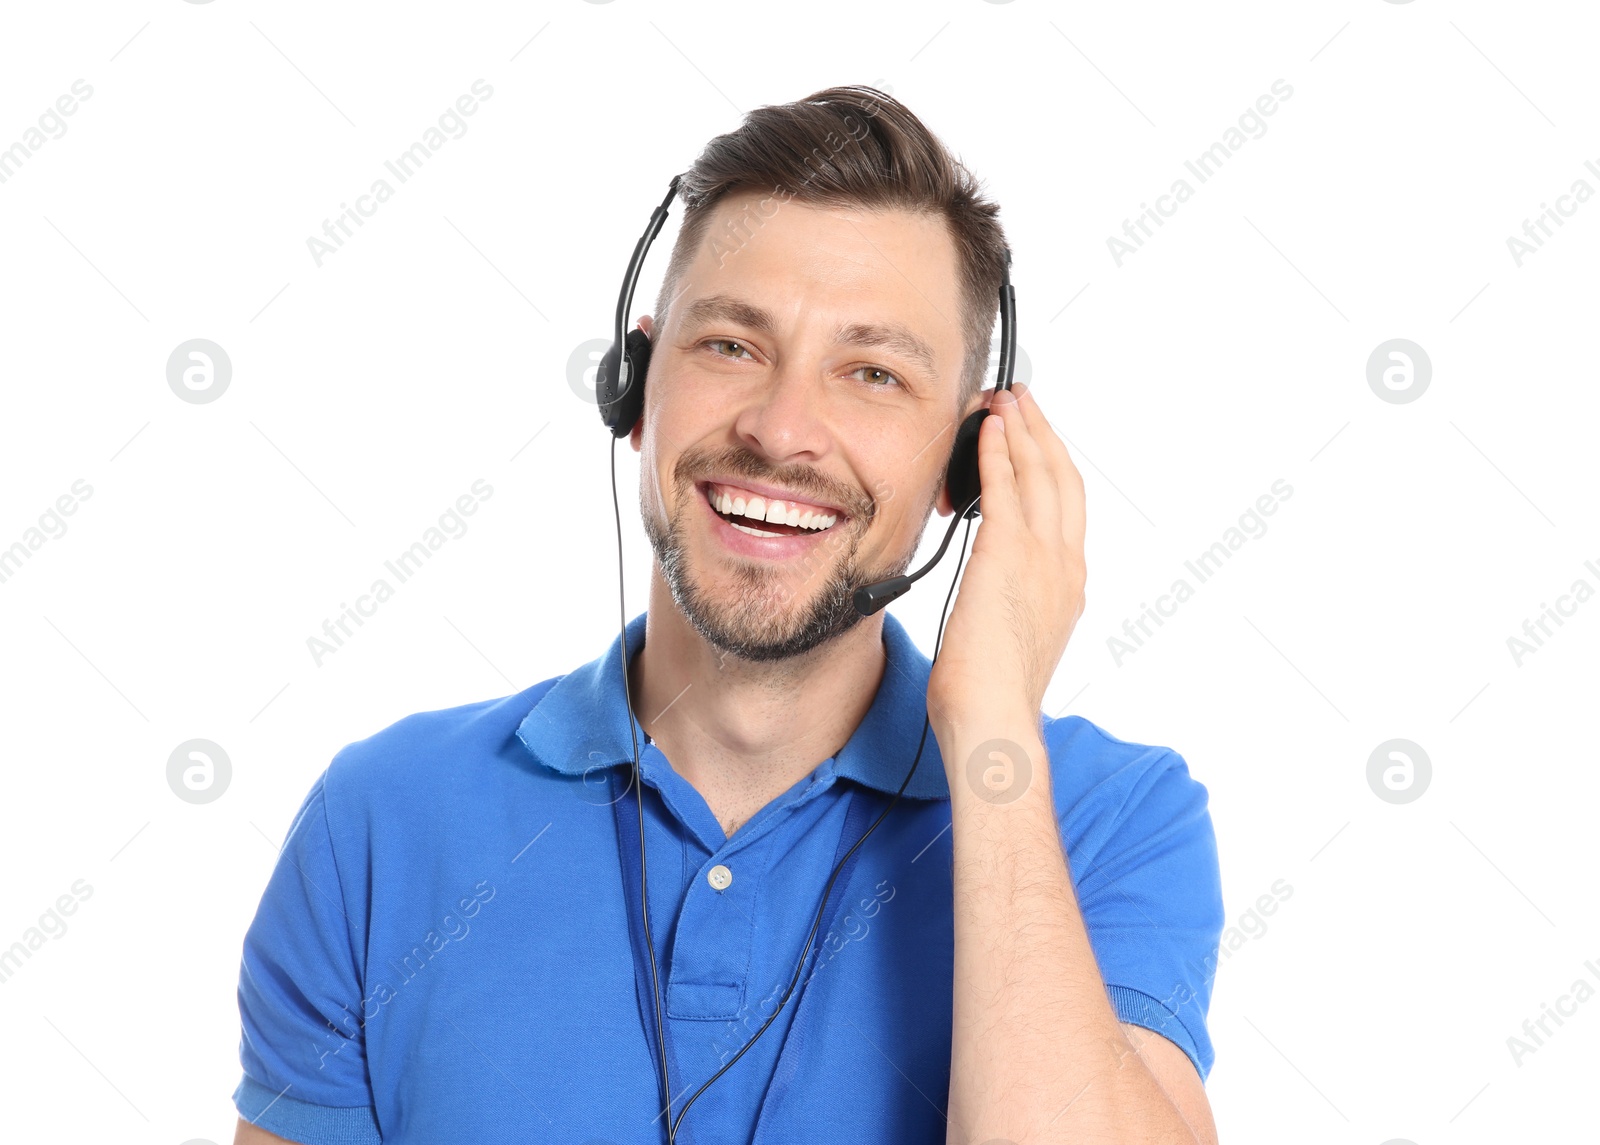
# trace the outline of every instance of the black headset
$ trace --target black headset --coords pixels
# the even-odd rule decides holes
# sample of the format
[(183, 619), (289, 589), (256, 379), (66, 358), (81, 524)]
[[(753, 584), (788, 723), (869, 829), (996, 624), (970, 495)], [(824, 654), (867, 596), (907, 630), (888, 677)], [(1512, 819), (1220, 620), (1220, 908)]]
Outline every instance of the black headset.
[[(652, 347), (649, 337), (640, 329), (626, 330), (634, 292), (645, 256), (668, 216), (668, 207), (678, 191), (682, 176), (674, 176), (665, 197), (653, 212), (628, 265), (615, 312), (614, 337), (597, 368), (595, 394), (602, 421), (612, 433), (611, 480), (617, 527), (619, 600), (623, 681), (633, 745), (632, 783), (638, 808), (641, 890), (644, 942), (649, 954), (653, 990), (659, 1075), (669, 1145), (675, 1142), (678, 1129), (694, 1101), (741, 1058), (768, 1029), (791, 997), (821, 924), (823, 912), (840, 871), (899, 800), (916, 771), (931, 725), (927, 714), (917, 751), (901, 787), (859, 839), (839, 858), (822, 893), (822, 901), (788, 987), (772, 1013), (743, 1047), (685, 1101), (675, 1117), (663, 1029), (659, 977), (650, 925), (638, 724), (633, 716), (623, 586), (622, 539), (616, 481), (615, 440), (629, 435), (643, 413), (645, 384)], [(981, 407), (967, 416), (958, 428), (944, 478), (955, 513), (936, 554), (918, 571), (861, 586), (854, 590), (853, 601), (859, 614), (868, 617), (907, 591), (942, 558), (960, 521), (969, 522), (961, 544), (964, 557), (972, 519), (979, 515), (980, 479), (977, 452), (980, 426), (990, 410)], [(1016, 349), (1015, 294), (1009, 278), (1010, 252), (1006, 249), (998, 298), (1002, 332), (996, 389), (1011, 389)], [(933, 659), (937, 660), (945, 619), (961, 567), (961, 558), (943, 606)]]

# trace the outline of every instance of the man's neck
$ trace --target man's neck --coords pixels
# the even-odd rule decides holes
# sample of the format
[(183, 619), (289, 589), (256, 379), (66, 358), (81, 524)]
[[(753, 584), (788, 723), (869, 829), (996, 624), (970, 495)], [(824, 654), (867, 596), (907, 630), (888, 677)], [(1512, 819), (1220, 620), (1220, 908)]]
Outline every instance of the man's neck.
[(871, 706), (885, 670), (881, 615), (861, 621), (847, 632), (802, 656), (774, 662), (753, 663), (723, 652), (707, 643), (678, 609), (658, 572), (652, 575), (645, 644), (632, 661), (630, 681), (635, 716), (678, 773), (698, 790), (729, 837), (759, 810), (844, 746)]

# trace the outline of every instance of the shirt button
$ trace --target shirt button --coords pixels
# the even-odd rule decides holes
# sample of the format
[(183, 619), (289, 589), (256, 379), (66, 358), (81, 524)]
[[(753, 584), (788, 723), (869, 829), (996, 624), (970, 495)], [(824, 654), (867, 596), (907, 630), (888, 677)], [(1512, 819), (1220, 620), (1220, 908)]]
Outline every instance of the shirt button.
[(712, 867), (707, 874), (707, 879), (710, 885), (719, 892), (730, 886), (733, 878), (731, 870), (725, 865), (719, 864)]

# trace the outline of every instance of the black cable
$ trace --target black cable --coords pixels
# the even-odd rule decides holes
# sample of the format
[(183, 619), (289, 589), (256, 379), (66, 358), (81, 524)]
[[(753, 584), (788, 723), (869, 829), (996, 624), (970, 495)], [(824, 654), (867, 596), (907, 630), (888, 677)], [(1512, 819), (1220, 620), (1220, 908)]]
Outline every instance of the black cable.
[[(661, 1014), (660, 990), (648, 910), (647, 877), (644, 858), (646, 849), (638, 732), (633, 715), (626, 630), (626, 616), (622, 534), (616, 482), (615, 463), (617, 437), (611, 439), (610, 461), (611, 479), (618, 552), (619, 600), (622, 652), (622, 672), (630, 731), (633, 743), (633, 763), (632, 780), (635, 790), (639, 824), (641, 867), (641, 905), (646, 946), (649, 955), (654, 996), (654, 1006), (665, 1111), (670, 1120), (671, 1101), (670, 1084)], [(673, 1138), (669, 1130), (669, 1145)]]
[[(662, 1023), (659, 978), (648, 914), (647, 871), (639, 746), (628, 675), (629, 661), (626, 636), (626, 613), (623, 590), (622, 538), (615, 469), (615, 436), (611, 451), (611, 479), (618, 548), (619, 595), (622, 641), (622, 670), (633, 749), (632, 777), (639, 811), (640, 834), (641, 910), (651, 971), (662, 1090), (668, 1121), (668, 1145), (675, 1145), (677, 1131), (693, 1102), (741, 1058), (767, 1030), (782, 1011), (798, 983), (835, 882), (844, 865), (896, 805), (917, 770), (930, 727), (930, 715), (925, 711), (924, 724), (914, 760), (897, 792), (864, 833), (837, 862), (822, 893), (819, 908), (789, 984), (774, 1011), (744, 1046), (690, 1096), (675, 1119), (671, 1116), (672, 1099)], [(979, 496), (974, 498), (953, 521), (938, 551), (941, 558), (958, 522), (963, 519), (967, 522), (955, 573), (943, 605), (931, 664), (937, 660), (950, 603), (958, 583)]]

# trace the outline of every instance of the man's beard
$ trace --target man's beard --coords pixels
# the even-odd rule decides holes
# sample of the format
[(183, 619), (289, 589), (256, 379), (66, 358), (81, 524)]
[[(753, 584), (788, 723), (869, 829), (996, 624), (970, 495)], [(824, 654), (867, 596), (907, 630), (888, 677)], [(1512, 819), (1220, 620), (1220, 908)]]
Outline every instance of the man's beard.
[[(781, 565), (740, 561), (732, 569), (733, 585), (724, 593), (710, 593), (694, 576), (685, 542), (687, 515), (698, 510), (692, 499), (705, 499), (688, 470), (711, 471), (686, 454), (676, 468), (677, 507), (664, 530), (655, 518), (641, 488), (641, 516), (656, 559), (676, 605), (704, 640), (720, 651), (754, 662), (772, 662), (802, 655), (849, 630), (863, 618), (853, 603), (855, 588), (904, 573), (914, 555), (914, 548), (890, 568), (864, 572), (858, 556), (866, 516), (851, 516), (849, 540), (836, 539), (830, 530), (817, 539), (810, 554), (789, 563), (806, 572), (802, 585), (791, 591), (786, 584), (796, 570)], [(716, 471), (783, 483), (781, 478), (746, 454)], [(806, 589), (820, 577), (820, 585), (806, 602)], [(821, 560), (832, 560), (832, 568), (820, 568)], [(833, 560), (833, 552), (843, 546), (843, 556)], [(934, 507), (930, 499), (923, 524)], [(790, 611), (797, 601), (802, 603), (798, 611)]]

